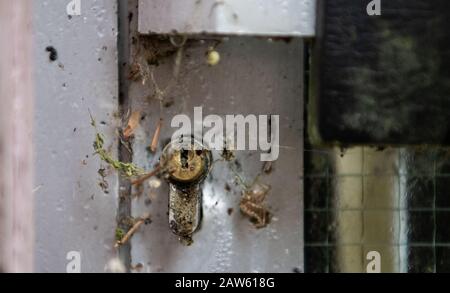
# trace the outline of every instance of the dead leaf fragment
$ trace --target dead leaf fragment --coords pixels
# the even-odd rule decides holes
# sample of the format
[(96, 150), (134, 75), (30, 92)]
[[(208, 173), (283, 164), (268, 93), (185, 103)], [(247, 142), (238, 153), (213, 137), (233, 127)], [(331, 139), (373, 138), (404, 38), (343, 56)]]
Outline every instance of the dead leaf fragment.
[(160, 121), (159, 121), (153, 137), (152, 142), (150, 148), (151, 152), (155, 153), (157, 149), (158, 144), (161, 131), (163, 121), (161, 118)]
[(132, 136), (139, 125), (141, 114), (139, 111), (134, 111), (136, 112), (133, 112), (129, 119), (126, 129), (123, 132), (124, 138), (127, 139)]
[(256, 228), (258, 229), (266, 227), (269, 224), (271, 215), (267, 208), (265, 203), (265, 199), (267, 194), (270, 190), (270, 186), (264, 185), (256, 184), (251, 188), (244, 191), (241, 200), (240, 205), (240, 209), (243, 214), (250, 218)]

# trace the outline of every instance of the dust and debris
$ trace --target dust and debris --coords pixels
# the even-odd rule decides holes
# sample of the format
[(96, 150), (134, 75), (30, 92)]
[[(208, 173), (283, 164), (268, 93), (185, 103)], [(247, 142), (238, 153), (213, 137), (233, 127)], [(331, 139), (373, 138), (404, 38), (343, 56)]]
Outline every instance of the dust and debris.
[(58, 53), (56, 49), (52, 46), (47, 46), (45, 50), (49, 53), (49, 61), (52, 62), (56, 61), (58, 58)]
[(274, 42), (283, 42), (287, 44), (291, 43), (293, 39), (292, 37), (270, 37), (272, 38), (268, 38), (267, 41), (271, 43)]
[(230, 192), (231, 190), (231, 188), (229, 184), (227, 183), (225, 183), (225, 187), (224, 188), (226, 192)]
[(191, 235), (187, 236), (184, 236), (179, 238), (180, 243), (185, 246), (190, 246), (194, 243), (193, 239)]
[(135, 63), (130, 66), (130, 70), (128, 75), (128, 79), (132, 81), (137, 81), (142, 78), (142, 70), (140, 64), (136, 63)]
[[(239, 206), (242, 213), (248, 217), (254, 224), (257, 229), (267, 227), (271, 219), (271, 214), (266, 206), (265, 200), (268, 193), (271, 189), (270, 185), (258, 183), (262, 174), (269, 175), (273, 170), (273, 163), (267, 163), (263, 164), (261, 173), (258, 174), (254, 179), (251, 184), (247, 184), (240, 174), (242, 171), (242, 165), (239, 160), (236, 159), (235, 153), (225, 146), (221, 154), (222, 160), (228, 162), (228, 168), (234, 174), (235, 184), (241, 188), (242, 192), (241, 200)], [(225, 191), (230, 193), (231, 189), (229, 184), (225, 182)], [(231, 215), (233, 213), (233, 209), (229, 209), (227, 214)]]
[(230, 162), (234, 160), (235, 158), (235, 152), (225, 147), (222, 152), (221, 155), (222, 158), (226, 161)]
[(271, 215), (267, 208), (265, 204), (265, 200), (266, 196), (270, 190), (270, 186), (256, 183), (250, 188), (243, 191), (243, 193), (240, 204), (240, 209), (242, 213), (250, 218), (256, 228), (260, 229), (265, 227), (269, 224)]
[(133, 190), (132, 195), (133, 198), (139, 198), (143, 195), (144, 191), (144, 186), (141, 184), (138, 185), (137, 184)]
[(106, 171), (106, 169), (102, 167), (98, 170), (98, 174), (103, 178), (105, 178), (107, 176)]
[(233, 208), (229, 208), (227, 211), (227, 214), (230, 216), (233, 214), (234, 210)]
[(128, 230), (135, 224), (136, 220), (135, 218), (128, 216), (126, 217), (121, 218), (119, 222), (120, 226), (127, 230)]
[(241, 162), (237, 159), (236, 159), (233, 161), (236, 169), (234, 169), (238, 172), (241, 172), (242, 170), (242, 166)]
[(163, 108), (168, 108), (172, 107), (175, 103), (176, 102), (172, 99), (164, 101), (163, 106), (165, 107)]
[[(145, 86), (149, 80), (151, 82), (150, 86), (152, 91), (148, 98), (160, 102), (161, 117), (164, 108), (168, 108), (175, 104), (173, 100), (166, 101), (166, 97), (170, 92), (178, 83), (182, 62), (185, 55), (183, 53), (187, 45), (190, 44), (187, 37), (183, 35), (175, 35), (173, 36), (166, 36), (154, 37), (142, 36), (136, 39), (136, 50), (133, 55), (133, 61), (130, 66), (129, 79), (136, 82), (140, 82)], [(160, 86), (154, 73), (155, 68), (166, 61), (168, 57), (175, 57), (169, 62), (173, 62), (173, 69), (172, 78), (164, 86)], [(182, 98), (184, 103), (184, 98)]]
[(266, 161), (268, 162), (264, 162), (262, 169), (262, 172), (266, 174), (271, 174), (273, 170), (273, 162), (271, 161)]
[(139, 263), (135, 265), (131, 265), (131, 267), (130, 267), (132, 271), (135, 271), (139, 273), (142, 272), (143, 268), (144, 270), (144, 265), (140, 263)]
[(107, 175), (106, 173), (106, 169), (102, 167), (98, 170), (98, 174), (100, 175), (100, 179), (99, 183), (98, 183), (100, 187), (105, 194), (109, 194), (109, 184), (107, 180), (106, 179)]
[(172, 139), (171, 137), (166, 137), (166, 138), (161, 140), (160, 143), (160, 147), (163, 149), (169, 144), (171, 143)]
[(123, 146), (124, 150), (126, 150), (129, 154), (131, 156), (133, 155), (133, 151), (131, 146), (132, 142), (131, 140), (127, 140), (125, 141), (122, 135), (118, 132), (117, 131), (117, 136), (119, 139), (120, 145)]
[(150, 66), (157, 66), (167, 58), (174, 55), (178, 52), (179, 48), (173, 45), (167, 37), (157, 37), (159, 38), (151, 37), (142, 36), (134, 39), (137, 49), (134, 55), (134, 61), (130, 67), (129, 79), (133, 81), (142, 81), (144, 85), (149, 78), (150, 76)]

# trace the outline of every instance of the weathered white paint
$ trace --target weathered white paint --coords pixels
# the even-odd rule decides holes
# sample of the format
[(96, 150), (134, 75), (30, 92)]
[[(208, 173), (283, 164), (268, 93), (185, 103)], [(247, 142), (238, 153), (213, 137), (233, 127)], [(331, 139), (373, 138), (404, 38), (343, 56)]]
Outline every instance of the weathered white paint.
[[(81, 16), (67, 17), (66, 6), (71, 1), (51, 0), (33, 1), (34, 8), (36, 91), (35, 137), (36, 205), (35, 214), (36, 228), (35, 271), (40, 272), (66, 272), (66, 265), (71, 261), (66, 259), (70, 251), (81, 252), (81, 272), (103, 272), (106, 264), (116, 254), (113, 247), (116, 222), (118, 179), (115, 172), (111, 172), (107, 179), (109, 186), (109, 194), (105, 194), (98, 184), (100, 177), (97, 172), (101, 165), (99, 159), (93, 156), (94, 129), (90, 126), (89, 109), (97, 120), (99, 129), (107, 138), (106, 145), (116, 156), (117, 142), (115, 131), (117, 124), (114, 114), (118, 108), (117, 26), (116, 1), (103, 0), (81, 1)], [(58, 51), (58, 61), (49, 62), (49, 53), (45, 51), (47, 46), (52, 46)], [(103, 120), (107, 125), (100, 124)]]

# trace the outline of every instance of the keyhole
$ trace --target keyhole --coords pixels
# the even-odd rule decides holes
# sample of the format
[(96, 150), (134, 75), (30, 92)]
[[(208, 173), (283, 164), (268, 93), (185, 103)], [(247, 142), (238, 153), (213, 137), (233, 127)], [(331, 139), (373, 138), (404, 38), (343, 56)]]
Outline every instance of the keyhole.
[(182, 168), (187, 169), (189, 166), (188, 161), (189, 155), (189, 151), (184, 149), (182, 149), (181, 152), (180, 156), (181, 162), (181, 164)]

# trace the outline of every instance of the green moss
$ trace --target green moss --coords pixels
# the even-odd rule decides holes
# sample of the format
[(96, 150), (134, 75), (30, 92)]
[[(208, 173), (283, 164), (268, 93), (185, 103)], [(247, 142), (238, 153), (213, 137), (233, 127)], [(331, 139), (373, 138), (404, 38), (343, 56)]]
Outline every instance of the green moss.
[(115, 235), (116, 240), (119, 241), (124, 237), (126, 233), (125, 232), (124, 230), (120, 228), (116, 228)]
[(104, 149), (104, 136), (100, 133), (97, 130), (95, 121), (91, 114), (91, 124), (96, 130), (95, 141), (94, 139), (93, 147), (95, 152), (100, 158), (103, 161), (116, 170), (122, 175), (126, 177), (136, 177), (145, 174), (144, 170), (131, 163), (125, 163), (120, 161), (113, 158), (111, 154)]

